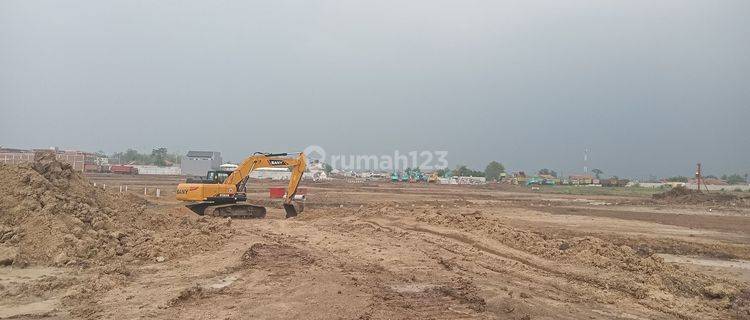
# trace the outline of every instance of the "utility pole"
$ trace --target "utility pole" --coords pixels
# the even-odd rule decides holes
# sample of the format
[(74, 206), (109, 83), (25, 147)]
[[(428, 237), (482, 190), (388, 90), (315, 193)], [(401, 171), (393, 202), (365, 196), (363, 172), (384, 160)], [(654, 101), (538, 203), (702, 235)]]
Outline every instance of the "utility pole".
[(584, 174), (587, 174), (588, 172), (588, 156), (589, 150), (587, 147), (584, 151), (584, 156), (583, 161), (584, 159), (584, 164), (583, 171), (584, 169)]
[(702, 172), (701, 163), (697, 163), (697, 168), (695, 173), (695, 177), (697, 182), (698, 191), (701, 192), (702, 174)]

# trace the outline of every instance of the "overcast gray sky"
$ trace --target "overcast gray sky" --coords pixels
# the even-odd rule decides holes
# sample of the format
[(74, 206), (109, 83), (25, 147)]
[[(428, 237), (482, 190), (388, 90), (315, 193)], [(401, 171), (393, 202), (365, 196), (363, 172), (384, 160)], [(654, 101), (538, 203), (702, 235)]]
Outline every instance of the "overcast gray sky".
[(512, 170), (537, 170), (544, 166), (568, 173), (581, 172), (583, 149), (590, 148), (590, 166), (623, 176), (691, 174), (695, 163), (702, 160), (709, 173), (750, 172), (750, 0), (573, 1), (438, 1), (434, 0), (390, 1), (68, 1), (4, 0), (0, 4), (0, 145), (11, 147), (50, 147), (112, 152), (132, 147), (146, 152), (158, 145), (181, 151), (192, 149), (218, 150), (235, 162), (251, 152), (298, 150), (312, 144), (323, 146), (329, 154), (390, 154), (399, 151), (447, 150), (451, 166), (462, 163), (481, 169), (491, 160), (499, 160)]

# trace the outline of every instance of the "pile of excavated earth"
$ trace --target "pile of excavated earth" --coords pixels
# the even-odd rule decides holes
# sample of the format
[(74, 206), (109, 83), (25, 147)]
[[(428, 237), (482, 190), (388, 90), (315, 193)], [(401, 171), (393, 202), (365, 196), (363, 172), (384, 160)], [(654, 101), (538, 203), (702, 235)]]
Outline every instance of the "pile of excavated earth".
[(224, 225), (231, 221), (191, 219), (149, 209), (146, 201), (132, 194), (108, 192), (94, 186), (68, 164), (57, 161), (53, 153), (41, 153), (36, 155), (34, 162), (20, 165), (0, 165), (0, 265), (24, 266), (28, 265), (73, 266), (89, 267), (116, 262), (131, 262), (151, 260), (162, 260), (218, 245), (232, 230)]
[(667, 203), (677, 204), (710, 205), (733, 206), (737, 206), (746, 207), (750, 206), (750, 198), (746, 197), (741, 197), (733, 194), (722, 192), (705, 192), (697, 190), (693, 190), (682, 186), (676, 186), (667, 191), (653, 195), (654, 199)]

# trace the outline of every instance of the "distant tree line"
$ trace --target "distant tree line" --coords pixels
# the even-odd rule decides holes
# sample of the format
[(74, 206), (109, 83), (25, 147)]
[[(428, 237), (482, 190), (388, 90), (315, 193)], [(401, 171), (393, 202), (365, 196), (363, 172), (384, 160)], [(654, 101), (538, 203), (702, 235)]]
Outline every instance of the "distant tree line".
[(480, 177), (484, 177), (485, 173), (481, 171), (469, 169), (466, 165), (459, 165), (453, 170), (452, 174), (455, 176), (467, 176)]
[(484, 171), (474, 170), (469, 168), (465, 165), (457, 165), (453, 170), (446, 168), (437, 170), (436, 172), (439, 176), (443, 177), (452, 176), (463, 176), (484, 177), (488, 180), (497, 180), (501, 178), (501, 174), (505, 172), (505, 167), (500, 163), (496, 161), (491, 161), (486, 167)]
[(748, 173), (743, 176), (739, 174), (732, 174), (730, 175), (723, 175), (721, 176), (721, 180), (723, 180), (730, 184), (742, 184), (747, 183)]
[(141, 153), (133, 149), (128, 149), (123, 152), (116, 152), (109, 157), (111, 163), (147, 165), (168, 166), (180, 163), (181, 156), (173, 153), (169, 153), (167, 148), (154, 148), (150, 154)]
[(675, 177), (670, 177), (666, 179), (666, 181), (671, 182), (680, 182), (684, 183), (688, 182), (688, 180), (689, 178), (685, 176), (673, 176)]
[[(465, 176), (484, 177), (488, 180), (499, 180), (502, 173), (506, 173), (505, 168), (500, 162), (492, 161), (487, 166), (484, 171), (474, 170), (465, 165), (459, 165), (452, 169), (445, 168), (435, 171), (440, 177), (457, 176)], [(750, 174), (734, 174), (728, 175), (724, 174), (720, 178), (711, 174), (703, 177), (706, 178), (720, 179), (730, 184), (744, 184), (749, 182), (748, 178)], [(555, 171), (547, 168), (544, 168), (538, 171), (538, 175), (548, 175), (559, 179), (559, 174)], [(669, 182), (678, 182), (687, 183), (690, 178), (685, 176), (675, 176), (664, 179)], [(592, 171), (598, 180), (605, 173), (600, 169), (596, 168)], [(618, 179), (616, 175), (611, 177)]]

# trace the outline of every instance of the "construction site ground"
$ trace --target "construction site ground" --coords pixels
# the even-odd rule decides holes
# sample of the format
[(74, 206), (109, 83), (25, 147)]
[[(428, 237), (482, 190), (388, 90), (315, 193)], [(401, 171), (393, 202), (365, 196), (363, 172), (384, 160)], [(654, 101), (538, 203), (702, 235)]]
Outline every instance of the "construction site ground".
[[(302, 182), (308, 193), (304, 212), (294, 219), (286, 219), (280, 202), (268, 199), (268, 188), (285, 182), (254, 181), (249, 193), (250, 200), (269, 206), (266, 219), (238, 220), (198, 217), (173, 198), (177, 177), (90, 175), (87, 180), (116, 194), (124, 184), (132, 195), (146, 199), (143, 214), (167, 214), (195, 224), (211, 224), (204, 232), (220, 232), (222, 236), (205, 240), (215, 242), (193, 250), (169, 251), (126, 261), (104, 261), (90, 265), (69, 262), (0, 267), (0, 318), (227, 319), (678, 319), (748, 319), (750, 312), (750, 208), (739, 204), (689, 204), (658, 202), (646, 196), (556, 194), (510, 186), (462, 186), (392, 183)], [(154, 188), (161, 189), (161, 197), (155, 198)]]

